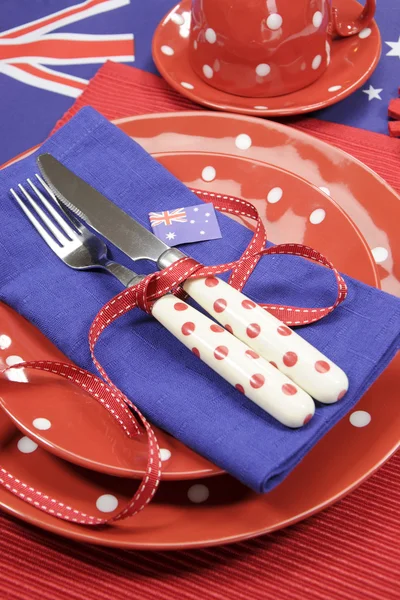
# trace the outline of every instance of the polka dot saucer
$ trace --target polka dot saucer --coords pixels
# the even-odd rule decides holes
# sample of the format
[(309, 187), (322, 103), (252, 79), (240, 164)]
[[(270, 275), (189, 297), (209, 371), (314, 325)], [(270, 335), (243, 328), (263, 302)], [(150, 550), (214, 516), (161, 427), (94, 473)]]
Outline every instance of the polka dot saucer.
[[(191, 12), (191, 0), (184, 0), (169, 12), (159, 25), (154, 35), (152, 48), (153, 58), (160, 73), (172, 87), (195, 102), (219, 110), (258, 116), (286, 116), (310, 112), (333, 104), (347, 97), (360, 87), (371, 75), (375, 69), (379, 60), (381, 51), (381, 40), (379, 30), (375, 22), (355, 36), (334, 41), (331, 45), (331, 63), (322, 76), (306, 88), (282, 96), (265, 98), (256, 98), (236, 96), (217, 89), (208, 84), (195, 74), (189, 62), (188, 50)], [(360, 4), (354, 0), (336, 0), (335, 4), (341, 15), (347, 19), (360, 13)], [(205, 75), (211, 80), (214, 67), (207, 65), (208, 69)], [(214, 66), (218, 67), (217, 49)], [(316, 68), (315, 62), (310, 68)]]

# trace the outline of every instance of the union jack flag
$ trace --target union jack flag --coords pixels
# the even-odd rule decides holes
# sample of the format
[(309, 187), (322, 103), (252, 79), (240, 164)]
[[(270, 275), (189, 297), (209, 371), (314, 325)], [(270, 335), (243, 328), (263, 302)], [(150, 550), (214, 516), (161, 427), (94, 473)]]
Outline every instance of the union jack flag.
[(48, 66), (56, 66), (103, 63), (109, 60), (120, 62), (134, 62), (134, 36), (130, 34), (116, 34), (108, 35), (69, 33), (53, 33), (54, 30), (98, 14), (111, 11), (130, 4), (130, 0), (86, 0), (41, 18), (7, 30), (0, 33), (0, 72), (10, 77), (32, 86), (76, 98), (88, 84), (88, 80), (62, 72)]
[(184, 208), (178, 208), (180, 209), (169, 210), (171, 211), (155, 212), (149, 213), (150, 222), (152, 227), (160, 225), (170, 226), (173, 222), (180, 223), (187, 223), (187, 216)]

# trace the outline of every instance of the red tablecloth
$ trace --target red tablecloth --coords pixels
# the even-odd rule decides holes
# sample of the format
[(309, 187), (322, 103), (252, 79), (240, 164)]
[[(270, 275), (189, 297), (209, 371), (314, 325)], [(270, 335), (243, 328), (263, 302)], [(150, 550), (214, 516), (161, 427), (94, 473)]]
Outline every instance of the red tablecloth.
[[(400, 495), (400, 454), (396, 455), (376, 474), (355, 491), (333, 507), (295, 526), (258, 539), (220, 548), (183, 552), (160, 553), (120, 551), (80, 545), (39, 531), (5, 516), (0, 516), (0, 600), (91, 599), (123, 600), (127, 598), (165, 600), (197, 599), (256, 600), (397, 600), (400, 596), (400, 532), (399, 517)], [(89, 86), (57, 126), (63, 123), (82, 106), (90, 104), (110, 119), (145, 113), (199, 108), (168, 87), (165, 82), (154, 76), (125, 66), (109, 63), (101, 68)], [(312, 119), (291, 119), (289, 123), (349, 152), (375, 170), (400, 192), (400, 141), (385, 136)]]

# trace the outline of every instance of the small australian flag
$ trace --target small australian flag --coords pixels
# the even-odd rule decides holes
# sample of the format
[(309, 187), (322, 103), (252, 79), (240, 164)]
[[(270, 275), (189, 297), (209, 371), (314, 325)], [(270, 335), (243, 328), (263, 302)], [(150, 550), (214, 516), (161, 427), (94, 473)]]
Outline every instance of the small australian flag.
[(194, 242), (222, 238), (217, 218), (214, 207), (212, 203), (201, 203), (203, 204), (159, 212), (152, 212), (148, 214), (153, 232), (160, 240), (171, 246)]

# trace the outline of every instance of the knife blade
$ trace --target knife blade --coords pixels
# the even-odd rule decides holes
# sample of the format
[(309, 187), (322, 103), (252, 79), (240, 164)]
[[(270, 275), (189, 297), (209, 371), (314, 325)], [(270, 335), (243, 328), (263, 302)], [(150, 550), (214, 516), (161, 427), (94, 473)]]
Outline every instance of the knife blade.
[[(187, 280), (183, 286), (184, 290), (229, 331), (255, 351), (259, 355), (271, 362), (284, 374), (314, 398), (323, 403), (331, 404), (342, 398), (347, 391), (349, 384), (346, 373), (314, 347), (275, 317), (225, 282), (215, 277), (207, 277)], [(162, 269), (186, 255), (177, 249), (169, 247), (103, 195), (72, 172), (50, 154), (41, 154), (37, 160), (40, 171), (54, 193), (69, 208), (133, 260), (144, 258), (152, 260)]]
[(155, 236), (139, 223), (86, 182), (76, 175), (50, 154), (42, 154), (37, 158), (37, 163), (41, 172), (54, 194), (71, 210), (90, 225), (96, 231), (106, 238), (133, 260), (148, 259), (157, 263), (160, 268), (164, 268), (185, 255), (177, 249), (171, 248)]

